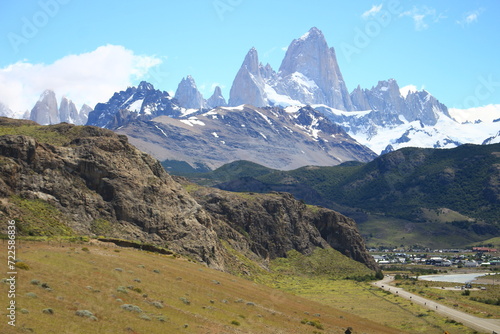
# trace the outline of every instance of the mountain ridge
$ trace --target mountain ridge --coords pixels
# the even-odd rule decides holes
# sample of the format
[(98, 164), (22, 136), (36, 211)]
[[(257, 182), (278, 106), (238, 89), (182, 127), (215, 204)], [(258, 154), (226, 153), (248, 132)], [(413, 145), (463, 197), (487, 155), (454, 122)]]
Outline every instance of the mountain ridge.
[[(391, 239), (388, 230), (405, 237), (404, 243), (426, 243), (433, 247), (444, 245), (451, 247), (463, 246), (468, 243), (484, 240), (496, 235), (500, 229), (499, 221), (500, 193), (499, 183), (500, 177), (500, 144), (487, 145), (463, 145), (454, 149), (404, 148), (381, 156), (368, 163), (346, 163), (331, 167), (305, 167), (289, 171), (272, 170), (245, 162), (234, 162), (211, 172), (191, 175), (193, 181), (231, 191), (249, 191), (258, 192), (285, 191), (306, 202), (334, 209), (356, 219), (364, 236), (369, 239), (369, 235), (385, 235), (376, 238), (380, 243)], [(411, 226), (412, 234), (407, 235), (404, 228)]]

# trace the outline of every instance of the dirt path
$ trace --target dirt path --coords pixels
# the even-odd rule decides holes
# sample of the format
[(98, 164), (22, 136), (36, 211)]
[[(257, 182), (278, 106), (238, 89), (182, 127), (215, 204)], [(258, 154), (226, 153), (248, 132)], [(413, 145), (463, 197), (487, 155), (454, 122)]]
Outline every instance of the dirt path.
[(471, 328), (486, 333), (500, 333), (500, 319), (486, 319), (477, 317), (454, 309), (436, 302), (408, 292), (403, 289), (389, 285), (394, 279), (392, 276), (386, 277), (383, 280), (372, 283), (375, 286), (410, 300), (415, 303), (423, 306), (449, 318), (462, 323)]

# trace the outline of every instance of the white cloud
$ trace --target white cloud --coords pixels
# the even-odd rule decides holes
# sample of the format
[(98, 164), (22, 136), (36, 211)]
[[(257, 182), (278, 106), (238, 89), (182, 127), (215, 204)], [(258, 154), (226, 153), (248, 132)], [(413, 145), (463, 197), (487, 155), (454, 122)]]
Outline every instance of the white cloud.
[(500, 119), (500, 104), (491, 104), (489, 105), (465, 109), (449, 108), (449, 112), (452, 117), (459, 122), (474, 122), (477, 120), (481, 120), (484, 122), (492, 122), (497, 119)]
[(448, 18), (442, 13), (438, 13), (434, 8), (430, 8), (426, 6), (420, 8), (415, 6), (411, 9), (413, 10), (406, 11), (400, 14), (400, 18), (401, 17), (407, 16), (412, 18), (414, 23), (415, 30), (420, 31), (425, 30), (429, 28), (429, 23), (436, 23), (442, 20)]
[(417, 88), (417, 86), (411, 84), (400, 88), (400, 92), (402, 96), (406, 98), (407, 96), (410, 92), (414, 92), (421, 91), (425, 89), (425, 87), (423, 84), (420, 88)]
[(381, 11), (383, 4), (379, 4), (381, 5), (373, 5), (372, 8), (367, 11), (366, 11), (360, 16), (364, 19), (367, 19), (372, 16), (374, 16)]
[(483, 8), (479, 8), (479, 9), (469, 12), (468, 12), (464, 14), (462, 19), (457, 21), (457, 23), (464, 27), (464, 26), (469, 25), (473, 23), (477, 22), (480, 15), (483, 11), (484, 10)]
[(51, 89), (55, 91), (58, 101), (63, 95), (73, 100), (78, 107), (85, 103), (93, 107), (99, 102), (106, 102), (114, 92), (122, 90), (136, 81), (144, 78), (150, 69), (162, 62), (159, 58), (152, 56), (135, 55), (134, 52), (118, 45), (104, 45), (93, 51), (76, 55), (65, 56), (51, 64), (33, 64), (24, 60), (0, 69), (0, 101), (7, 105), (20, 117), (26, 110), (30, 110), (34, 105), (42, 92), (46, 89)]
[(414, 85), (406, 85), (408, 86), (401, 87), (400, 90), (401, 95), (406, 98), (406, 97), (410, 92), (414, 92), (418, 91), (417, 87)]

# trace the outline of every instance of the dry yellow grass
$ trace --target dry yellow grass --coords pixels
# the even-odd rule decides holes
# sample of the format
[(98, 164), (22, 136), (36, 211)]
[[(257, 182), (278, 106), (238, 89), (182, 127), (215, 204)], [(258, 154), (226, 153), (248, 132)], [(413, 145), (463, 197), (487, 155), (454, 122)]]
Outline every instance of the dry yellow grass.
[[(2, 333), (134, 333), (343, 333), (348, 326), (352, 327), (355, 333), (401, 333), (401, 330), (393, 329), (327, 305), (289, 294), (225, 273), (212, 270), (184, 259), (129, 249), (98, 246), (92, 245), (50, 244), (39, 242), (21, 242), (17, 250), (17, 257), (29, 266), (30, 270), (19, 270), (17, 275), (16, 298), (17, 308), (15, 328), (7, 325), (6, 308), (2, 306), (0, 329)], [(1, 305), (7, 305), (8, 284), (0, 284)], [(77, 310), (87, 310), (93, 313), (97, 321), (75, 315)], [(120, 308), (124, 304), (139, 306), (143, 313), (131, 312)], [(0, 259), (1, 263), (7, 263), (7, 243), (3, 243)], [(318, 321), (324, 329), (300, 323), (305, 319)], [(54, 314), (44, 314), (43, 309), (53, 309)], [(51, 290), (41, 287), (45, 282)], [(30, 312), (25, 314), (21, 310)]]

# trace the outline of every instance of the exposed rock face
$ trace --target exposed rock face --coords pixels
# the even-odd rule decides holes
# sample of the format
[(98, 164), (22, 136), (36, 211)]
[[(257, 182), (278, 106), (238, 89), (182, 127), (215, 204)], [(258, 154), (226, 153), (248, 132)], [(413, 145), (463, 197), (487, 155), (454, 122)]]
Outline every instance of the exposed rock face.
[(78, 123), (74, 123), (77, 125), (84, 125), (87, 123), (89, 114), (93, 111), (92, 107), (88, 106), (87, 104), (83, 104), (80, 110), (79, 114), (79, 118)]
[(178, 102), (180, 106), (189, 109), (206, 109), (208, 106), (202, 95), (198, 90), (195, 82), (193, 78), (188, 75), (187, 78), (183, 78), (179, 84), (175, 94), (175, 98)]
[(176, 119), (169, 117), (158, 117), (149, 122), (133, 123), (120, 128), (117, 132), (128, 136), (131, 142), (140, 149), (153, 155), (160, 160), (183, 160), (194, 166), (198, 163), (206, 164), (211, 169), (236, 160), (249, 160), (271, 168), (284, 169), (292, 169), (307, 165), (336, 165), (346, 161), (369, 161), (374, 158), (375, 154), (349, 137), (340, 126), (329, 121), (324, 115), (309, 107), (285, 109), (279, 108), (258, 108), (247, 105), (236, 108), (219, 108), (181, 119)]
[(31, 111), (30, 119), (42, 125), (55, 124), (59, 123), (60, 121), (58, 113), (58, 107), (56, 98), (55, 93), (51, 90), (45, 90), (42, 94), (37, 102)]
[(268, 63), (265, 67), (259, 62), (257, 52), (253, 47), (248, 53), (232, 85), (230, 96), (229, 105), (234, 106), (245, 104), (249, 104), (260, 107), (270, 105), (279, 105), (284, 106), (302, 104), (324, 104), (340, 110), (352, 110), (353, 108), (350, 97), (338, 65), (334, 49), (329, 48), (321, 31), (313, 27), (309, 32), (300, 38), (291, 42), (277, 74)]
[(211, 108), (222, 107), (227, 106), (227, 103), (225, 99), (222, 94), (221, 88), (218, 86), (216, 86), (213, 94), (207, 101), (207, 105)]
[(341, 214), (331, 210), (325, 209), (319, 209), (312, 218), (313, 223), (319, 231), (322, 237), (327, 241), (330, 246), (351, 258), (366, 265), (370, 268), (375, 270), (377, 266), (372, 256), (367, 251), (363, 240), (359, 233), (355, 221)]
[(63, 122), (75, 124), (79, 124), (79, 116), (78, 111), (74, 103), (70, 100), (69, 100), (65, 97), (61, 98), (61, 103), (59, 109), (59, 114), (60, 122)]
[(172, 102), (172, 97), (166, 92), (154, 89), (153, 85), (143, 81), (136, 87), (130, 87), (123, 91), (114, 94), (107, 103), (98, 103), (93, 111), (88, 114), (88, 120), (86, 124), (105, 128), (114, 129), (136, 120), (148, 120), (160, 115), (176, 116), (180, 114), (181, 108)]
[[(14, 135), (0, 136), (0, 153), (4, 162), (1, 167), (0, 193), (2, 197), (17, 195), (26, 198), (46, 200), (62, 212), (73, 230), (86, 235), (92, 234), (92, 223), (99, 219), (111, 222), (113, 226), (112, 236), (163, 244), (167, 243), (169, 248), (179, 253), (188, 254), (212, 267), (222, 269), (224, 265), (221, 247), (213, 227), (211, 218), (189, 194), (164, 171), (159, 162), (128, 144), (126, 137), (117, 135), (109, 131), (91, 127), (80, 128), (79, 138), (73, 140), (64, 148), (41, 143), (30, 137)], [(62, 134), (74, 131), (72, 126), (62, 124), (51, 129)]]
[[(298, 100), (305, 104), (324, 104), (337, 109), (344, 110), (352, 110), (353, 108), (350, 97), (338, 65), (335, 52), (333, 48), (329, 48), (325, 39), (321, 31), (313, 26), (305, 35), (300, 38), (293, 41), (288, 48), (279, 70), (280, 81), (277, 85), (276, 89), (278, 93), (290, 96), (294, 100)], [(310, 85), (302, 84), (307, 80), (312, 81)]]
[(258, 59), (258, 54), (255, 48), (252, 48), (247, 54), (240, 69), (237, 74), (233, 82), (230, 92), (229, 105), (232, 106), (236, 106), (244, 104), (249, 104), (258, 107), (262, 107), (268, 105), (268, 101), (265, 92), (265, 82), (261, 72), (262, 67)]
[[(66, 145), (56, 146), (22, 135), (10, 135), (0, 136), (0, 213), (12, 218), (20, 214), (12, 195), (25, 199), (43, 200), (60, 211), (61, 221), (79, 234), (93, 235), (95, 223), (105, 221), (111, 225), (108, 236), (166, 245), (174, 251), (188, 255), (214, 268), (224, 270), (229, 256), (219, 239), (227, 241), (234, 248), (259, 262), (285, 255), (287, 251), (294, 249), (306, 254), (318, 247), (333, 247), (374, 269), (374, 264), (357, 253), (365, 249), (353, 222), (325, 209), (310, 210), (306, 205), (293, 199), (290, 194), (248, 195), (233, 194), (219, 190), (199, 187), (193, 193), (196, 199), (166, 173), (158, 161), (128, 144), (126, 137), (95, 127), (76, 127), (65, 123), (44, 128), (46, 134), (57, 134), (57, 138), (66, 138)], [(29, 122), (0, 120), (0, 126), (34, 125)]]
[[(214, 225), (219, 236), (226, 240), (230, 240), (233, 247), (245, 253), (249, 250), (260, 257), (271, 259), (279, 257), (285, 257), (288, 251), (294, 249), (304, 254), (310, 254), (316, 247), (325, 248), (332, 247), (345, 255), (365, 264), (372, 269), (378, 268), (372, 257), (368, 254), (354, 221), (334, 211), (317, 207), (310, 209), (305, 204), (294, 199), (292, 195), (285, 193), (255, 194), (251, 193), (240, 194), (227, 192), (211, 188), (199, 188), (191, 193), (200, 204), (220, 223)], [(234, 238), (238, 233), (244, 237)]]
[(351, 93), (351, 99), (356, 110), (373, 110), (368, 116), (373, 123), (380, 126), (387, 126), (403, 124), (403, 120), (400, 119), (400, 115), (404, 117), (404, 121), (412, 122), (417, 120), (422, 122), (423, 124), (432, 126), (436, 124), (440, 116), (445, 116), (450, 117), (447, 107), (439, 102), (436, 98), (426, 91), (409, 92), (406, 97), (401, 96), (400, 88), (395, 79), (390, 79), (386, 81), (379, 81), (377, 85), (369, 90), (358, 87)]

